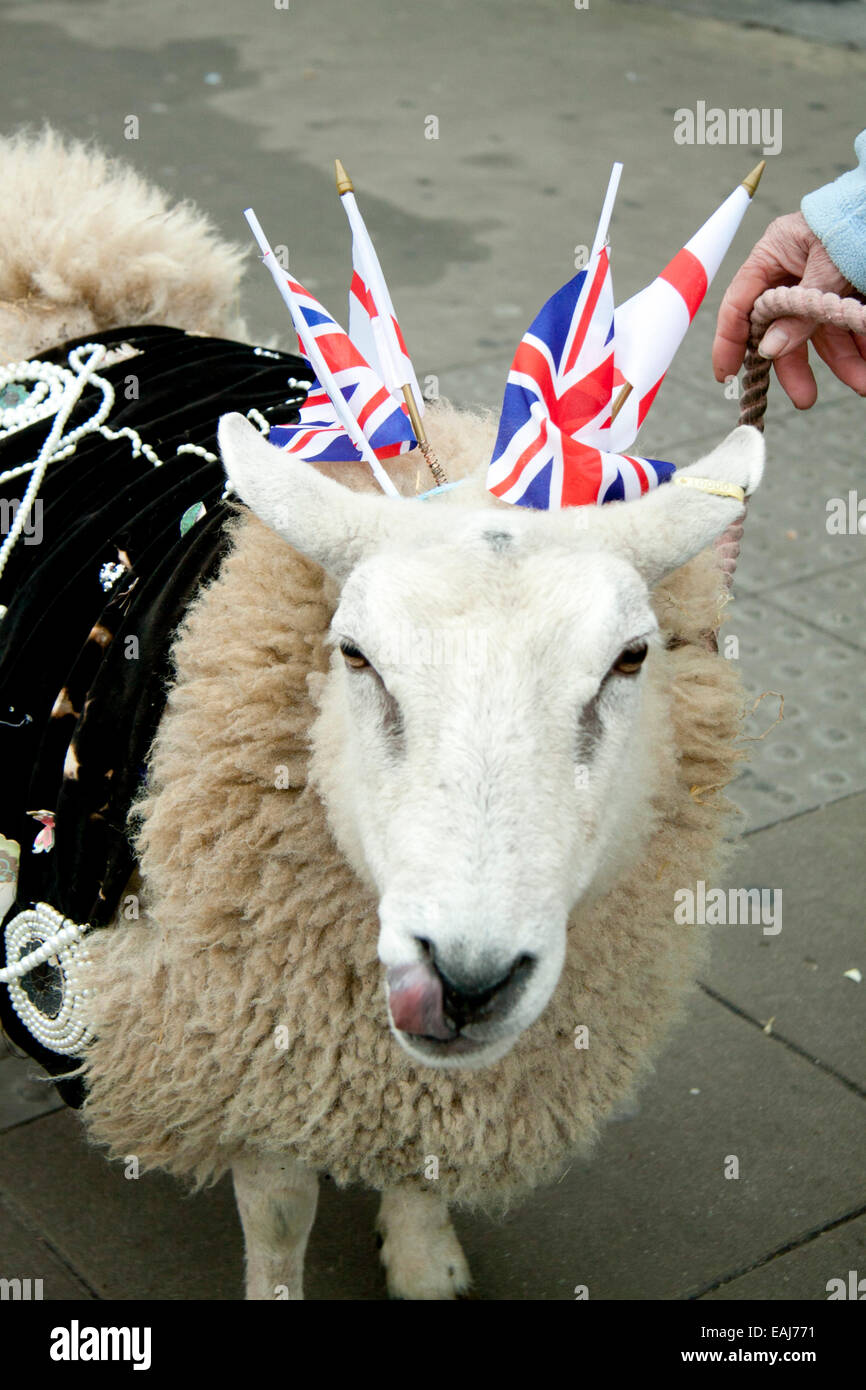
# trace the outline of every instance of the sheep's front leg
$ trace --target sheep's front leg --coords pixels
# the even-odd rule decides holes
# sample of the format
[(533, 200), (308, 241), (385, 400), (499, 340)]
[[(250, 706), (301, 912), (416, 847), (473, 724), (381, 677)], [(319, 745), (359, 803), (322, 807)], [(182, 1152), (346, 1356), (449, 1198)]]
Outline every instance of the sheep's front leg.
[(381, 1258), (385, 1267), (389, 1296), (396, 1299), (427, 1300), (453, 1300), (467, 1295), (471, 1280), (467, 1263), (449, 1217), (446, 1203), (433, 1192), (410, 1186), (400, 1186), (383, 1193), (377, 1224), (382, 1241)]
[(235, 1194), (246, 1245), (246, 1296), (248, 1300), (302, 1299), (304, 1257), (317, 1206), (318, 1186), (316, 1174), (288, 1156), (258, 1155), (238, 1160), (232, 1167)]

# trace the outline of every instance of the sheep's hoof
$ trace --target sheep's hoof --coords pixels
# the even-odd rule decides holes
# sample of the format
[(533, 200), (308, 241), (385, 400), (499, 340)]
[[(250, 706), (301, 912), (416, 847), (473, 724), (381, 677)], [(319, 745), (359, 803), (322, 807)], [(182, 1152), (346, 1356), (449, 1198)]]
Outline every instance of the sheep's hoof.
[(389, 1297), (393, 1300), (434, 1301), (447, 1301), (472, 1298), (470, 1271), (455, 1233), (449, 1224), (432, 1233), (428, 1232), (423, 1250), (413, 1243), (402, 1246), (390, 1236), (386, 1236), (382, 1244), (381, 1257), (385, 1269)]

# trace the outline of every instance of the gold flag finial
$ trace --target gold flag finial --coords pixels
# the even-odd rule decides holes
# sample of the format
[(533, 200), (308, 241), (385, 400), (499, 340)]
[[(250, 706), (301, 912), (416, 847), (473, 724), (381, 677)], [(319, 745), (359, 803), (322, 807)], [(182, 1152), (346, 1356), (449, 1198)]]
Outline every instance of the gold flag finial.
[(742, 182), (742, 186), (747, 190), (750, 200), (754, 195), (766, 166), (766, 160), (762, 160), (749, 174)]
[(341, 197), (345, 193), (354, 191), (352, 182), (347, 173), (345, 168), (340, 159), (335, 159), (336, 183), (338, 193)]

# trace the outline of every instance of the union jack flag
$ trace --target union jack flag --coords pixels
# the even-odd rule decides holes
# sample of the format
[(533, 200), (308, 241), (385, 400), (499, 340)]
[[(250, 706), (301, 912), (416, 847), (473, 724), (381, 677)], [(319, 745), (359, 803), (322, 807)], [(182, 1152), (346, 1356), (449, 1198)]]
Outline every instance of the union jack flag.
[(510, 503), (546, 510), (635, 497), (666, 480), (676, 471), (671, 463), (617, 454), (609, 450), (611, 404), (615, 378), (613, 295), (607, 247), (602, 247), (590, 264), (549, 299), (531, 325), (516, 351), (506, 386), (498, 434), (488, 474), (488, 489)]
[[(318, 301), (288, 274), (286, 278), (296, 296), (304, 319), (322, 355), (351, 411), (378, 458), (383, 459), (412, 449), (417, 444), (404, 402), (398, 403), (354, 343)], [(269, 442), (309, 461), (361, 461), (361, 456), (341, 424), (328, 395), (317, 379), (312, 383), (296, 424), (270, 426)], [(299, 343), (300, 354), (307, 358), (303, 345)]]

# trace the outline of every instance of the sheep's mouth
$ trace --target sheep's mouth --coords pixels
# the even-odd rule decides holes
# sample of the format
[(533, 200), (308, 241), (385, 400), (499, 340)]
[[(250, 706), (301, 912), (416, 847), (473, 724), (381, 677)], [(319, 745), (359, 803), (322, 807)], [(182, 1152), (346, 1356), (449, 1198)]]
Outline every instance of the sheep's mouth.
[(510, 1051), (520, 1033), (481, 1038), (469, 1036), (464, 1032), (456, 1032), (451, 1038), (441, 1039), (397, 1029), (392, 1023), (395, 1036), (403, 1049), (416, 1064), (426, 1065), (433, 1069), (459, 1069), (480, 1070), (497, 1062)]
[(453, 1038), (445, 1040), (433, 1038), (423, 1034), (415, 1034), (397, 1030), (400, 1039), (405, 1039), (412, 1048), (427, 1053), (432, 1059), (466, 1055), (481, 1051), (490, 1046), (490, 1042), (471, 1038), (462, 1033), (456, 1033)]
[[(503, 1056), (510, 1049), (519, 1033), (507, 1020), (495, 1020), (489, 1017), (484, 1000), (476, 996), (474, 1002), (477, 1017), (467, 1020), (459, 1016), (459, 1005), (448, 1009), (443, 978), (423, 959), (388, 969), (386, 989), (390, 1024), (399, 1043), (413, 1059), (434, 1067), (483, 1067)], [(511, 986), (512, 995), (522, 993), (523, 981), (515, 970), (516, 979)], [(500, 999), (504, 991), (500, 989), (496, 993)]]

